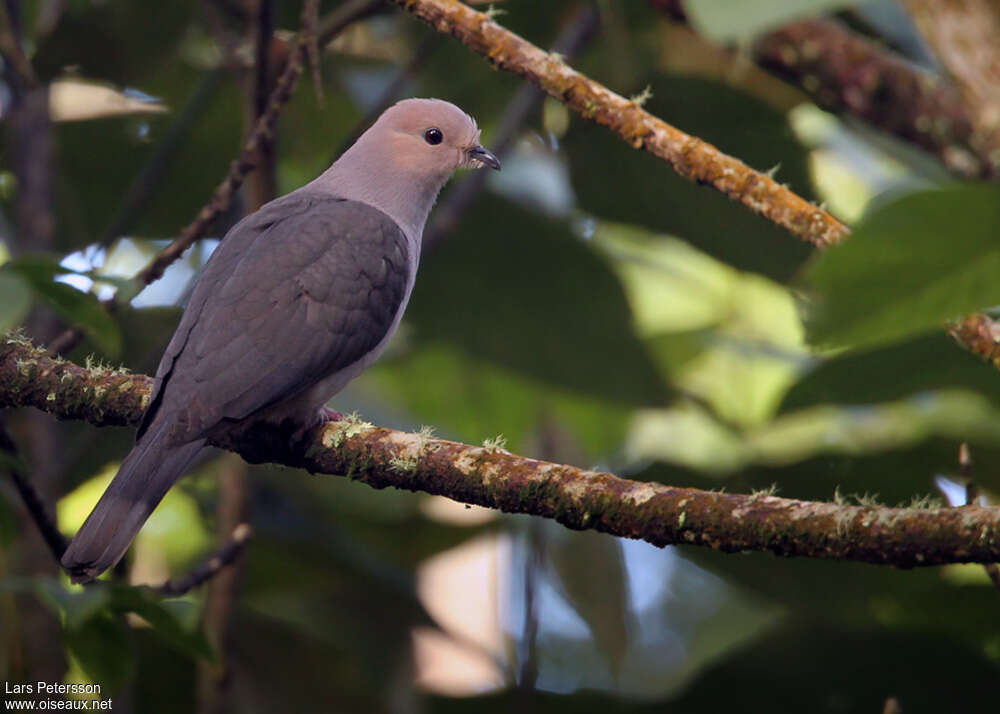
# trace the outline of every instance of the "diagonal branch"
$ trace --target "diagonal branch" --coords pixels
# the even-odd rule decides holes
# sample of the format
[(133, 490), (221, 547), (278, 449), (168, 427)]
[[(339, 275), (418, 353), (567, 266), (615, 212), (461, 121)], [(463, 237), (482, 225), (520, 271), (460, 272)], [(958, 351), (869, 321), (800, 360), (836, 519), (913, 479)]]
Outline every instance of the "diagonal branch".
[[(726, 494), (622, 479), (615, 476), (516, 456), (500, 448), (479, 447), (342, 420), (328, 424), (289, 448), (287, 439), (275, 439), (269, 453), (247, 434), (224, 437), (213, 443), (257, 461), (266, 459), (320, 473), (343, 475), (376, 488), (392, 487), (435, 494), (504, 511), (551, 518), (573, 529), (592, 529), (619, 536), (644, 540), (655, 545), (692, 544), (727, 552), (762, 551), (780, 555), (856, 561), (900, 567), (910, 567), (962, 562), (988, 563), (1000, 560), (1000, 509), (977, 506), (931, 509), (854, 506), (753, 495)], [(54, 358), (17, 336), (7, 336), (0, 345), (0, 407), (33, 406), (65, 419), (83, 419), (95, 425), (136, 424), (148, 400), (151, 378), (121, 370), (86, 368)]]
[(393, 0), (399, 5), (440, 32), (452, 35), (495, 66), (528, 80), (585, 117), (609, 128), (636, 149), (643, 149), (669, 162), (679, 174), (693, 181), (709, 185), (806, 241), (818, 246), (831, 245), (847, 235), (848, 229), (828, 212), (810, 203), (771, 178), (698, 138), (685, 133), (643, 110), (639, 103), (627, 99), (571, 68), (559, 55), (546, 52), (496, 23), (487, 14), (478, 12), (455, 0)]
[(268, 99), (266, 108), (258, 118), (244, 145), (239, 157), (233, 162), (227, 175), (215, 190), (210, 200), (199, 212), (193, 221), (134, 278), (141, 284), (147, 285), (159, 279), (169, 265), (176, 261), (194, 241), (200, 238), (218, 215), (227, 209), (236, 191), (250, 172), (255, 168), (271, 142), (280, 111), (290, 97), (303, 68), (308, 45), (315, 34), (315, 28), (310, 27), (311, 9), (315, 10), (316, 0), (311, 0), (305, 3), (303, 11), (303, 24), (294, 49), (289, 55), (285, 67)]
[[(763, 34), (753, 42), (752, 55), (758, 65), (803, 90), (818, 104), (832, 111), (855, 117), (874, 127), (935, 154), (952, 172), (972, 178), (997, 178), (1000, 174), (1000, 130), (989, 133), (977, 130), (974, 120), (955, 86), (835, 20), (812, 18), (797, 21)], [(651, 5), (673, 19), (686, 23), (687, 16), (680, 0), (649, 0)]]
[[(442, 33), (450, 34), (499, 68), (525, 78), (585, 117), (609, 128), (637, 149), (644, 149), (669, 162), (679, 174), (696, 182), (710, 185), (764, 217), (819, 248), (826, 248), (849, 235), (849, 229), (830, 214), (805, 200), (786, 187), (696, 137), (690, 136), (643, 110), (637, 102), (628, 100), (568, 66), (559, 55), (546, 52), (494, 22), (487, 14), (478, 12), (455, 0), (392, 0)], [(962, 330), (951, 330), (952, 337), (964, 348), (982, 355), (984, 344), (968, 341), (971, 335)], [(987, 319), (975, 313), (966, 322)]]

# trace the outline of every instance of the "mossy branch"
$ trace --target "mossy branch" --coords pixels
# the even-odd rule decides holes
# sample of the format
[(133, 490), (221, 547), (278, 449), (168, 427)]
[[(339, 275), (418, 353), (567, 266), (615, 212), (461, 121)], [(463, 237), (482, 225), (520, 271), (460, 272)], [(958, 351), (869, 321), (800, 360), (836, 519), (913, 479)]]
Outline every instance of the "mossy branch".
[(683, 132), (642, 109), (639, 104), (613, 92), (601, 84), (571, 68), (561, 56), (546, 52), (496, 23), (488, 14), (478, 12), (456, 0), (393, 0), (399, 5), (440, 32), (453, 36), (497, 67), (526, 79), (583, 116), (609, 128), (636, 149), (643, 149), (669, 162), (677, 173), (693, 181), (711, 186), (802, 239), (818, 246), (833, 244), (848, 234), (847, 227), (826, 211), (810, 203), (764, 173), (757, 171), (706, 142)]
[[(780, 555), (857, 561), (901, 567), (1000, 561), (1000, 509), (975, 506), (933, 509), (856, 506), (780, 498), (762, 494), (744, 495), (719, 493), (623, 479), (616, 476), (517, 456), (498, 446), (480, 447), (435, 438), (426, 433), (406, 433), (356, 422), (342, 421), (328, 424), (291, 449), (285, 441), (269, 452), (247, 433), (234, 434), (214, 443), (256, 461), (266, 459), (320, 473), (343, 475), (376, 488), (392, 487), (441, 495), (463, 502), (553, 519), (573, 529), (592, 529), (619, 536), (644, 540), (658, 546), (677, 544), (701, 545), (725, 552), (764, 551)], [(23, 340), (8, 336), (0, 344), (0, 407), (33, 406), (64, 419), (82, 419), (98, 426), (139, 422), (153, 380), (144, 375), (98, 367), (84, 367), (53, 357)]]
[[(456, 0), (392, 0), (438, 31), (453, 36), (497, 67), (526, 79), (583, 116), (609, 128), (636, 149), (643, 149), (669, 162), (680, 175), (696, 182), (709, 185), (821, 249), (838, 242), (849, 234), (849, 229), (833, 216), (799, 196), (764, 173), (759, 172), (696, 137), (690, 136), (645, 111), (635, 102), (618, 95), (592, 79), (572, 69), (560, 56), (546, 52), (497, 24), (488, 14), (478, 12)], [(988, 357), (981, 342), (969, 342), (970, 335), (960, 329), (949, 332), (965, 349)], [(971, 315), (965, 322), (984, 319), (979, 315)]]

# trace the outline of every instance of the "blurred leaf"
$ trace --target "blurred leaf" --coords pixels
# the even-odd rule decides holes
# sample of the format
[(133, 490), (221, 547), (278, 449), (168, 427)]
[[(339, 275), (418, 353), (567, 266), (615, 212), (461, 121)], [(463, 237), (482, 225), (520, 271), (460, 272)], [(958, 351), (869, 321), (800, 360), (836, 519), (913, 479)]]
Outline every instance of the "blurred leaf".
[[(715, 714), (722, 711), (781, 712), (807, 711), (833, 714), (882, 711), (886, 700), (894, 695), (905, 713), (980, 712), (995, 697), (990, 688), (996, 676), (996, 667), (978, 651), (958, 644), (945, 637), (914, 633), (893, 632), (878, 628), (856, 629), (833, 627), (806, 620), (794, 620), (748, 644), (717, 665), (706, 669), (688, 691), (670, 704), (669, 711), (679, 714)], [(779, 686), (760, 686), (762, 681), (770, 681), (776, 671), (782, 673)]]
[(544, 546), (546, 555), (553, 569), (556, 583), (566, 600), (587, 624), (601, 653), (607, 658), (614, 679), (619, 680), (629, 642), (629, 591), (621, 544), (617, 539), (594, 532), (555, 531), (548, 528), (549, 533)]
[(750, 464), (778, 465), (795, 463), (820, 454), (843, 454), (858, 455), (908, 447), (935, 436), (986, 446), (1000, 446), (1000, 409), (979, 395), (959, 390), (921, 393), (895, 402), (846, 406), (820, 405), (789, 412), (763, 425), (740, 432), (721, 424), (699, 409), (687, 405), (667, 410), (646, 410), (634, 420), (628, 442), (627, 451), (633, 459), (657, 459), (711, 472), (731, 472)]
[(483, 197), (469, 210), (459, 228), (427, 257), (406, 316), (422, 339), (453, 343), (468, 353), (556, 386), (623, 404), (638, 405), (664, 404), (668, 391), (632, 327), (632, 315), (621, 285), (605, 261), (572, 233), (565, 221), (554, 220), (491, 197)]
[(808, 16), (830, 11), (855, 4), (849, 0), (740, 0), (736, 2), (725, 0), (685, 0), (684, 7), (690, 20), (698, 33), (719, 42), (746, 39), (774, 27)]
[(6, 332), (24, 323), (31, 305), (31, 297), (30, 286), (19, 275), (6, 268), (0, 271), (0, 313), (0, 332)]
[[(146, 522), (136, 539), (136, 547), (131, 551), (136, 557), (151, 548), (170, 565), (186, 564), (205, 550), (210, 543), (210, 537), (203, 522), (198, 505), (194, 498), (182, 488), (173, 488), (166, 495)], [(103, 470), (85, 481), (61, 498), (57, 505), (58, 524), (61, 531), (68, 535), (75, 533), (93, 509), (117, 472), (119, 461), (103, 464)], [(213, 467), (210, 462), (204, 468)]]
[[(677, 175), (670, 165), (647, 152), (633, 150), (604, 128), (575, 116), (561, 147), (569, 161), (572, 185), (578, 196), (580, 209), (601, 218), (645, 227), (654, 232), (674, 235), (733, 267), (764, 274), (781, 282), (788, 279), (812, 251), (808, 245), (790, 238), (785, 231), (710, 188), (697, 185)], [(648, 74), (653, 96), (644, 107), (653, 114), (743, 160), (756, 169), (766, 171), (777, 166), (776, 178), (807, 198), (811, 197), (807, 151), (794, 137), (786, 115), (736, 87), (703, 78)]]
[(1000, 225), (1000, 191), (992, 186), (961, 186), (914, 193), (891, 203), (866, 218), (848, 240), (821, 253), (808, 271), (805, 282), (816, 298), (806, 319), (810, 342), (825, 345), (865, 345), (896, 340), (912, 334), (940, 328), (942, 322), (1000, 302), (1000, 242), (996, 241)]
[(133, 663), (129, 639), (129, 629), (122, 618), (104, 614), (91, 617), (78, 627), (68, 628), (64, 633), (64, 638), (70, 651), (88, 677), (94, 682), (100, 684), (103, 691), (109, 694), (118, 692), (128, 679), (132, 671)]
[(115, 586), (110, 586), (110, 595), (109, 606), (113, 612), (131, 612), (137, 614), (152, 626), (158, 636), (181, 653), (214, 661), (215, 656), (199, 628), (189, 629), (182, 626), (175, 615), (155, 593), (142, 587)]
[(103, 586), (84, 588), (69, 588), (56, 579), (38, 578), (34, 580), (36, 591), (41, 599), (55, 611), (63, 616), (65, 626), (70, 630), (81, 628), (91, 619), (95, 617), (109, 605), (111, 593)]
[(107, 3), (73, 2), (67, 3), (53, 31), (42, 39), (32, 58), (32, 63), (42, 79), (49, 80), (69, 67), (76, 67), (80, 74), (112, 81), (122, 85), (133, 84), (162, 65), (190, 26), (195, 4), (190, 0), (178, 0), (151, 12), (145, 6), (132, 3)]
[(50, 113), (53, 121), (72, 121), (92, 119), (125, 114), (148, 113), (160, 113), (168, 111), (167, 107), (152, 98), (148, 100), (139, 99), (102, 84), (81, 81), (74, 79), (65, 79), (49, 84)]
[(9, 263), (9, 269), (15, 271), (30, 283), (36, 294), (58, 315), (72, 324), (81, 328), (84, 332), (108, 358), (116, 358), (121, 352), (121, 336), (117, 325), (94, 295), (80, 291), (67, 284), (53, 281), (52, 276), (62, 271), (54, 261), (41, 255), (18, 259)]
[(405, 407), (417, 422), (432, 425), (449, 438), (475, 443), (503, 434), (511, 451), (522, 451), (526, 439), (536, 427), (539, 416), (547, 410), (572, 432), (591, 459), (601, 458), (618, 447), (625, 433), (627, 410), (620, 403), (603, 401), (586, 394), (578, 394), (520, 375), (467, 355), (457, 345), (429, 344), (394, 360), (383, 360), (368, 371), (363, 379), (377, 386), (380, 392)]
[(863, 350), (841, 353), (819, 362), (818, 366), (800, 379), (786, 395), (781, 408), (785, 411), (828, 403), (850, 404), (880, 402), (900, 399), (916, 393), (947, 389), (962, 389), (979, 394), (1000, 405), (1000, 380), (996, 368), (958, 346), (953, 339), (940, 332), (910, 339), (904, 342)]

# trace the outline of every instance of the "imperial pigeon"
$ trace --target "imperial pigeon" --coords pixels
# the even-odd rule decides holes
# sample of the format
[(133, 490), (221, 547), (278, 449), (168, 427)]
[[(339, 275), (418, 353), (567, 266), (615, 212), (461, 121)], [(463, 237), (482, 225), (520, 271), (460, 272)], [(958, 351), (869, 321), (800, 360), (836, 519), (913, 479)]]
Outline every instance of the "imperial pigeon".
[(337, 161), (312, 182), (261, 207), (232, 228), (210, 258), (195, 287), (182, 318), (159, 364), (148, 407), (141, 421), (133, 449), (64, 554), (62, 564), (76, 582), (87, 582), (117, 563), (155, 507), (213, 436), (250, 422), (294, 423), (306, 430), (324, 418), (324, 404), (381, 355), (399, 323), (414, 285), (425, 222), (441, 188), (458, 167), (501, 169), (498, 159), (481, 145), (476, 121), (453, 104), (437, 99), (407, 99), (388, 109)]

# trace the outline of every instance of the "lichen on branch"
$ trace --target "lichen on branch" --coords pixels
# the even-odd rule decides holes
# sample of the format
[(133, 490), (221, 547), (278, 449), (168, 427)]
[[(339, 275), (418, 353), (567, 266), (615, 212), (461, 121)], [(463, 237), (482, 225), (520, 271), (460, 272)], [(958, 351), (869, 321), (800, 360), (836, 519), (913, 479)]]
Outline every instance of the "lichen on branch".
[[(406, 433), (348, 420), (327, 424), (290, 449), (286, 444), (269, 452), (249, 431), (230, 435), (213, 443), (259, 462), (262, 458), (320, 473), (345, 476), (377, 488), (393, 487), (439, 495), (508, 512), (551, 518), (573, 529), (591, 529), (658, 545), (687, 544), (709, 547), (723, 552), (764, 551), (778, 555), (847, 560), (904, 567), (964, 562), (1000, 562), (1000, 509), (976, 506), (930, 509), (856, 506), (755, 495), (726, 494), (624, 479), (608, 474), (513, 455), (498, 445), (474, 446), (435, 438), (426, 433)], [(64, 419), (81, 419), (97, 426), (138, 423), (153, 381), (148, 376), (100, 367), (84, 367), (52, 357), (19, 337), (6, 336), (0, 343), (0, 407), (32, 406)]]

